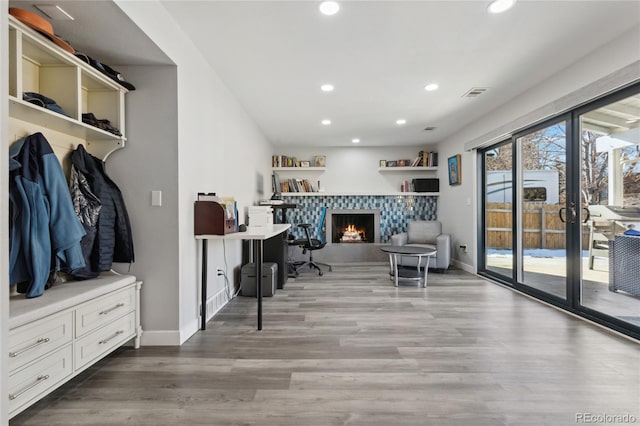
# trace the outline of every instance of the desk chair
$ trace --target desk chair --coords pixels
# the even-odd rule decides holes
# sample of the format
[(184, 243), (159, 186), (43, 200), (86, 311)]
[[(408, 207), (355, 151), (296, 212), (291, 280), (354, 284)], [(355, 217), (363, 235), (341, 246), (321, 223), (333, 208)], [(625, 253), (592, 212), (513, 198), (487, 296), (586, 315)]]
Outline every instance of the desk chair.
[(306, 266), (317, 269), (319, 276), (324, 275), (320, 265), (327, 267), (330, 272), (333, 268), (329, 265), (321, 262), (317, 262), (313, 260), (313, 251), (321, 249), (325, 247), (326, 243), (323, 232), (324, 222), (325, 224), (326, 207), (323, 207), (321, 213), (319, 221), (316, 230), (316, 238), (312, 238), (310, 233), (311, 224), (300, 224), (297, 226), (303, 228), (307, 238), (295, 240), (294, 244), (302, 248), (305, 255), (308, 250), (309, 254), (309, 259), (301, 264), (295, 266), (295, 274), (298, 275), (299, 270)]

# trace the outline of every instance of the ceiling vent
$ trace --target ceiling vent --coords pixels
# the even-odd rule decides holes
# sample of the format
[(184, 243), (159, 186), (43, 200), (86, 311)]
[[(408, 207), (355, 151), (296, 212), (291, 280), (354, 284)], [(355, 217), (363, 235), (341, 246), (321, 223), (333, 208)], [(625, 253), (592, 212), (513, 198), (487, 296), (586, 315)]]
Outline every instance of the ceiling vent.
[(463, 97), (468, 98), (475, 98), (485, 93), (488, 89), (489, 88), (475, 87), (474, 87), (464, 94)]
[(430, 126), (429, 126), (425, 128), (424, 127), (424, 131), (432, 131), (436, 129), (436, 127)]

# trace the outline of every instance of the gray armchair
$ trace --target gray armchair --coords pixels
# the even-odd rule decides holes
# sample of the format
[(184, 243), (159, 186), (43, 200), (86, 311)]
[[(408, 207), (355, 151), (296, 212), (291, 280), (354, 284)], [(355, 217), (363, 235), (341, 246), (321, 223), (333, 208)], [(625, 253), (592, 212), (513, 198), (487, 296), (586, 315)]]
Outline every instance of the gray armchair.
[[(448, 270), (451, 260), (451, 238), (449, 234), (443, 234), (440, 221), (412, 221), (408, 223), (407, 232), (393, 235), (391, 237), (391, 244), (397, 246), (403, 245), (420, 246), (424, 246), (437, 249), (437, 253), (436, 257), (430, 260), (429, 267), (442, 270)], [(408, 266), (416, 266), (417, 261), (415, 257), (399, 257), (399, 265)], [(421, 265), (424, 266), (426, 258)]]

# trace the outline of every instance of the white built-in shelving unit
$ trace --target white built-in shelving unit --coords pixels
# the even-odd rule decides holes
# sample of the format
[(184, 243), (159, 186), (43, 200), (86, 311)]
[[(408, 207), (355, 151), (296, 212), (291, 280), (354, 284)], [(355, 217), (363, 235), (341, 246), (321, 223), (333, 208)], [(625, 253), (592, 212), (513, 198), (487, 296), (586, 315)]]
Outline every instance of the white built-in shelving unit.
[[(11, 294), (9, 319), (8, 392), (7, 399), (10, 418), (24, 410), (119, 347), (133, 339), (135, 347), (139, 347), (142, 330), (140, 323), (140, 290), (142, 283), (132, 275), (107, 274), (77, 283), (72, 281), (50, 287), (41, 297), (26, 300), (23, 294)], [(66, 173), (69, 169), (68, 154), (82, 143), (90, 154), (105, 161), (111, 153), (125, 147), (125, 95), (128, 90), (9, 15), (8, 55), (9, 59), (9, 134), (12, 142), (36, 132), (43, 132)], [(68, 116), (44, 108), (23, 100), (23, 92), (35, 92), (55, 100)], [(92, 112), (99, 119), (107, 119), (122, 135), (117, 135), (82, 122), (82, 113)]]

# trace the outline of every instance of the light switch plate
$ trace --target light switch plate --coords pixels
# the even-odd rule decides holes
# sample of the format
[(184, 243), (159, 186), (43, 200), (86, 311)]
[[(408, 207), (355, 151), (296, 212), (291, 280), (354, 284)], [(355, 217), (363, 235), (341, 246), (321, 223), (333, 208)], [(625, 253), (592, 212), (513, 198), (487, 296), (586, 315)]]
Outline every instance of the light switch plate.
[(152, 200), (151, 201), (151, 205), (154, 206), (161, 206), (162, 204), (162, 191), (158, 190), (152, 190), (151, 193)]

